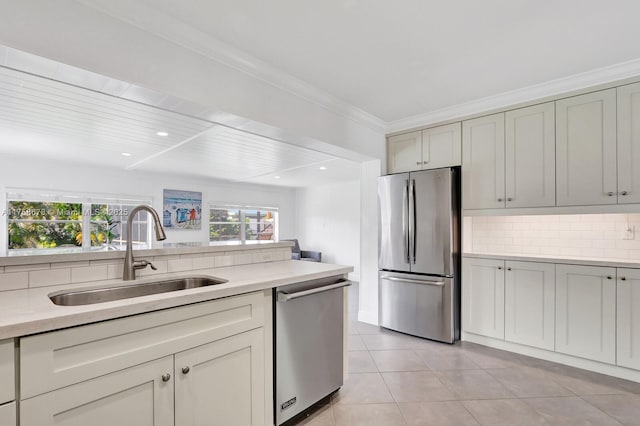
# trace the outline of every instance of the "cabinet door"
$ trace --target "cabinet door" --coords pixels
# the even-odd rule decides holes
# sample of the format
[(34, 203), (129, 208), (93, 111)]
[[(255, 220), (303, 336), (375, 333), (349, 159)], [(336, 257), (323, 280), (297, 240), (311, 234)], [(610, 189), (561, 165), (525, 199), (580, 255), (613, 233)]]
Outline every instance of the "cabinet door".
[(422, 169), (422, 158), (421, 131), (389, 137), (387, 144), (388, 168), (387, 172), (390, 174), (418, 170)]
[(16, 419), (16, 402), (11, 402), (1, 405), (0, 406), (0, 425), (5, 426), (17, 426)]
[(640, 203), (640, 83), (617, 87), (617, 93), (618, 107), (617, 111), (618, 123), (617, 154), (618, 164), (618, 203)]
[(82, 426), (93, 425), (142, 426), (172, 426), (174, 422), (173, 377), (169, 377), (168, 381), (163, 381), (162, 376), (173, 372), (173, 357), (169, 356), (157, 360), (132, 367), (24, 400), (20, 402), (20, 426)]
[(616, 291), (615, 268), (568, 265), (556, 265), (556, 351), (602, 362), (614, 364), (616, 360)]
[(504, 114), (500, 113), (463, 122), (463, 144), (462, 181), (463, 209), (505, 208), (505, 202)]
[(263, 328), (246, 332), (182, 352), (175, 355), (175, 368), (176, 382), (175, 387), (176, 425), (209, 425), (214, 419), (216, 424), (230, 426), (265, 425), (264, 410), (265, 394), (264, 341)]
[(617, 204), (616, 139), (616, 88), (601, 91), (556, 101), (556, 148), (557, 202), (558, 206), (583, 205)]
[(504, 339), (504, 261), (500, 260), (472, 258), (464, 258), (463, 263), (462, 289), (463, 309), (463, 331), (500, 339)]
[(506, 112), (505, 117), (505, 147), (506, 207), (542, 207), (555, 205), (555, 106), (553, 102)]
[(455, 123), (428, 129), (422, 131), (422, 169), (430, 169), (457, 166), (461, 165), (461, 123)]
[(640, 369), (640, 270), (636, 269), (618, 269), (617, 294), (617, 365), (635, 369)]
[(553, 351), (555, 346), (555, 265), (546, 263), (506, 261), (505, 278), (505, 340)]
[(0, 381), (0, 404), (10, 401), (15, 400), (15, 392), (16, 384), (14, 379), (15, 375), (14, 352), (14, 343), (13, 339), (0, 341), (0, 378), (3, 378)]

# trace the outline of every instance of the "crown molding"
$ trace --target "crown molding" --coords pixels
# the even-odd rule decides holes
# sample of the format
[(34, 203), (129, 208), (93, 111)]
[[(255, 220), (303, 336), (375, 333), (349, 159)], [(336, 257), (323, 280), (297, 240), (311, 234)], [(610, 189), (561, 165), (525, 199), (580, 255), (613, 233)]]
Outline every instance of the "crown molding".
[(152, 34), (227, 66), (322, 107), (331, 112), (380, 132), (387, 132), (387, 122), (332, 95), (269, 64), (223, 42), (172, 17), (139, 2), (99, 0), (75, 0), (82, 4)]
[(515, 105), (538, 100), (596, 86), (639, 76), (640, 72), (640, 58), (573, 75), (479, 99), (430, 112), (401, 119), (388, 123), (388, 133), (398, 132), (479, 114), (490, 111), (507, 108)]

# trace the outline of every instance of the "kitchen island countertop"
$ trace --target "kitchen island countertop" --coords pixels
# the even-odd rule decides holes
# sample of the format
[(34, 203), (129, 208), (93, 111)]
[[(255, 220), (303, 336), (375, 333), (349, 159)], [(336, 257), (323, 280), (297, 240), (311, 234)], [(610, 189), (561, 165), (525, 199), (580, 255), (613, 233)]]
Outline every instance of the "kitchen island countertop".
[[(332, 264), (288, 260), (282, 261), (206, 269), (188, 272), (161, 274), (132, 281), (110, 280), (70, 285), (53, 286), (0, 292), (0, 339), (11, 338), (101, 321), (210, 300), (272, 288), (277, 286), (352, 272), (354, 267)], [(47, 295), (62, 290), (80, 289), (96, 287), (127, 285), (137, 282), (148, 282), (187, 276), (208, 276), (226, 279), (226, 283), (210, 286), (81, 306), (57, 306), (52, 303)]]

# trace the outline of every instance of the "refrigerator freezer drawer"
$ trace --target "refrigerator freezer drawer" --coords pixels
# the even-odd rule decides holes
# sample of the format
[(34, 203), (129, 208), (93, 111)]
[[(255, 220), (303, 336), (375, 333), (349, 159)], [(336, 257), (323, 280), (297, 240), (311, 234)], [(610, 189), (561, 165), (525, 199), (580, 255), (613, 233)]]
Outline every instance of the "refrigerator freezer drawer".
[(455, 340), (455, 311), (454, 278), (394, 273), (380, 270), (379, 277), (380, 311), (380, 325), (386, 328), (421, 337), (451, 343)]

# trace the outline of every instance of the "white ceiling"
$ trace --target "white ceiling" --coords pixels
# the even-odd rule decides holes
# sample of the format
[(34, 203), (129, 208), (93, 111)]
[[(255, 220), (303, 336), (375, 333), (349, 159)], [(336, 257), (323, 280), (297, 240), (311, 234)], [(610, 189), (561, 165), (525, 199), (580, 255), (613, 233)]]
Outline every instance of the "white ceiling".
[[(640, 12), (640, 3), (636, 0), (564, 0), (552, 2), (524, 0), (460, 0), (456, 1), (410, 0), (395, 2), (384, 0), (326, 0), (315, 2), (283, 0), (269, 2), (250, 0), (191, 0), (184, 2), (169, 0), (141, 0), (144, 4), (205, 34), (275, 67), (387, 122), (427, 113), (513, 90), (640, 58), (640, 26), (636, 23)], [(119, 13), (126, 15), (128, 4), (124, 2)], [(81, 0), (85, 3), (106, 4), (99, 0)]]
[[(360, 164), (320, 152), (216, 124), (208, 121), (35, 75), (0, 66), (0, 153), (26, 157), (157, 172), (188, 175), (225, 180), (294, 187), (314, 186), (338, 181), (359, 179)], [(79, 69), (77, 79), (90, 85), (104, 86), (108, 79), (90, 78), (90, 83)], [(154, 94), (148, 92), (130, 93), (136, 87), (126, 87), (127, 95), (151, 101)], [(166, 99), (159, 98), (152, 101), (160, 104), (167, 103)], [(168, 136), (159, 136), (156, 132), (167, 132)], [(65, 78), (73, 77), (74, 73), (68, 74), (65, 70)]]

